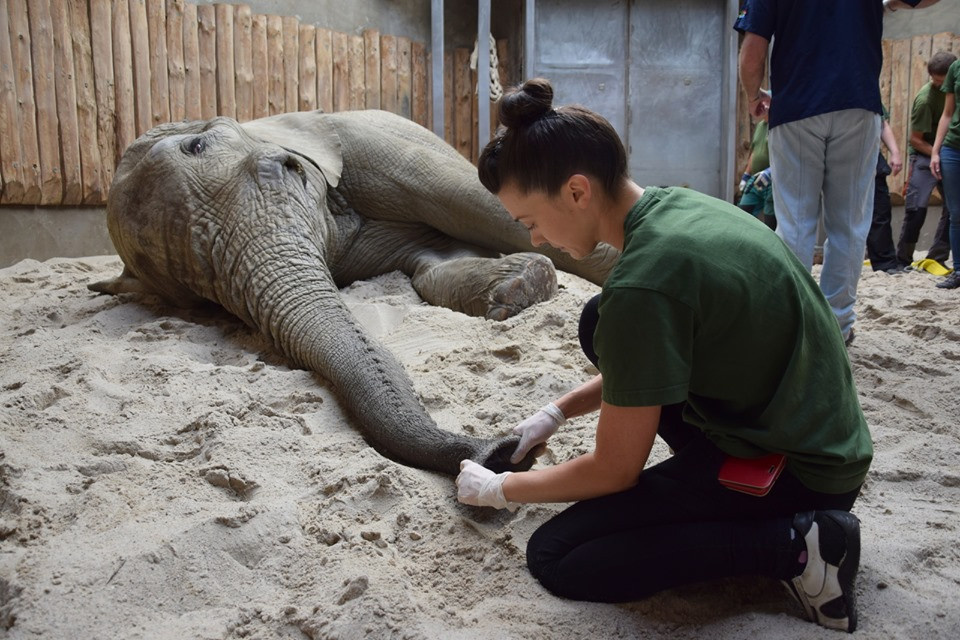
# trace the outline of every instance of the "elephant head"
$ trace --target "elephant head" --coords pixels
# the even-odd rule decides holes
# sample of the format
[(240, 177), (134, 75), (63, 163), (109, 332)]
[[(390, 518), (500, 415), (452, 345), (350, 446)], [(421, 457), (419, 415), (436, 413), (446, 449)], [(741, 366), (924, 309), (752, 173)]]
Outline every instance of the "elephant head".
[(110, 190), (107, 211), (109, 234), (126, 267), (117, 279), (89, 285), (92, 290), (108, 293), (151, 292), (178, 306), (189, 306), (202, 300), (212, 300), (268, 337), (295, 365), (315, 371), (329, 380), (369, 443), (381, 453), (404, 464), (455, 474), (462, 459), (471, 458), (495, 470), (530, 468), (532, 457), (515, 466), (508, 461), (518, 438), (477, 439), (440, 430), (423, 407), (407, 375), (393, 355), (365, 332), (343, 303), (329, 263), (345, 261), (341, 244), (364, 223), (335, 192), (343, 173), (341, 142), (337, 131), (319, 115), (288, 114), (241, 125), (229, 118), (161, 125), (136, 140), (123, 155)]

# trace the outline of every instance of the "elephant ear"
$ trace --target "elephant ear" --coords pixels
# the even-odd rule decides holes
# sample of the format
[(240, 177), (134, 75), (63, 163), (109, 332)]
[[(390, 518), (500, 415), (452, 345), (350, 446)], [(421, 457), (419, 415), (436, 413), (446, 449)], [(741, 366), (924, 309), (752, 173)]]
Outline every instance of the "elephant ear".
[(319, 168), (329, 185), (336, 188), (342, 175), (342, 158), (340, 138), (333, 126), (325, 120), (321, 111), (286, 113), (241, 123), (241, 127), (250, 135), (258, 139), (275, 144), (309, 159)]

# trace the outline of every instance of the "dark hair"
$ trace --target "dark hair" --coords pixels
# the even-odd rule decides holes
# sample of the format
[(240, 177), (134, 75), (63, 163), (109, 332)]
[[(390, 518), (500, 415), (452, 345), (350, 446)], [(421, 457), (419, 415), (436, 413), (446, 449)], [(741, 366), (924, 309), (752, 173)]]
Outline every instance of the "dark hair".
[(927, 70), (930, 75), (945, 75), (948, 71), (952, 63), (957, 59), (956, 56), (951, 53), (943, 51), (939, 51), (930, 58), (927, 65)]
[(502, 125), (481, 153), (478, 164), (478, 174), (483, 185), (495, 195), (507, 183), (514, 185), (524, 194), (536, 190), (555, 195), (571, 175), (580, 173), (598, 180), (609, 194), (614, 194), (627, 175), (626, 153), (618, 134), (605, 118), (581, 106), (552, 107), (553, 89), (548, 79), (535, 78), (505, 93), (498, 102), (498, 116)]

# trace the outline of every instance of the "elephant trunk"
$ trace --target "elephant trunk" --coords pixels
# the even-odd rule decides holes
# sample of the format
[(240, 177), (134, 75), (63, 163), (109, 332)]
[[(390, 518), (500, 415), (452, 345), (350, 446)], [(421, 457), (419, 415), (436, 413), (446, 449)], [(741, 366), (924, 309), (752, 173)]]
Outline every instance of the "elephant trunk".
[[(425, 410), (408, 376), (393, 354), (371, 337), (348, 310), (322, 260), (318, 257), (314, 265), (294, 264), (290, 261), (271, 261), (271, 278), (246, 278), (247, 283), (260, 281), (260, 290), (219, 292), (218, 299), (232, 302), (227, 308), (261, 330), (298, 366), (315, 371), (331, 382), (339, 398), (357, 421), (366, 440), (382, 455), (404, 464), (454, 475), (458, 473), (461, 459), (472, 459), (496, 471), (526, 469), (532, 465), (532, 457), (515, 466), (508, 460), (519, 440), (515, 436), (493, 439), (480, 439), (451, 433), (440, 429)], [(234, 277), (217, 279), (222, 283), (241, 282), (246, 279)], [(278, 262), (284, 272), (276, 273)]]

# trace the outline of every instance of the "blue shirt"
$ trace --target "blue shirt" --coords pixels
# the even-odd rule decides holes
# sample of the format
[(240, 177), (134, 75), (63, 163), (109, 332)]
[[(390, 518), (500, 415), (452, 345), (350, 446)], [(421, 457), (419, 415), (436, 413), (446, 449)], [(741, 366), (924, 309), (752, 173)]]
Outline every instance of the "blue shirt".
[[(737, 31), (753, 33), (774, 42), (770, 63), (771, 90), (777, 98), (771, 101), (769, 127), (827, 113), (848, 109), (864, 109), (878, 114), (882, 113), (879, 85), (882, 57), (881, 41), (882, 37), (883, 7), (881, 0), (747, 0), (734, 26)], [(909, 5), (916, 6), (921, 0), (905, 0)]]

